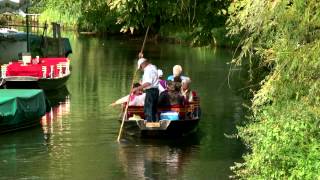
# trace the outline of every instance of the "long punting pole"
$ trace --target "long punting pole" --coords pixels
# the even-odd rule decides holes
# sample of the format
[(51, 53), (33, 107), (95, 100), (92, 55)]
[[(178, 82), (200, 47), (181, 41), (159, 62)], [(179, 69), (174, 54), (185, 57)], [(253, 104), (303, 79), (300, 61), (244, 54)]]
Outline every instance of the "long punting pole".
[(143, 43), (140, 53), (144, 53), (143, 52), (145, 45), (147, 37), (149, 31), (149, 27), (148, 25), (146, 32)]
[[(131, 91), (132, 91), (135, 78), (136, 75), (138, 70), (135, 70), (131, 84), (130, 89), (130, 90), (127, 102), (124, 113), (123, 112), (123, 116), (119, 132), (117, 140), (119, 143), (120, 141), (121, 136), (124, 123), (125, 120), (127, 116), (127, 112), (130, 100)], [(149, 29), (149, 26), (148, 26), (144, 39), (142, 47), (140, 52), (142, 55), (144, 48), (147, 37)]]

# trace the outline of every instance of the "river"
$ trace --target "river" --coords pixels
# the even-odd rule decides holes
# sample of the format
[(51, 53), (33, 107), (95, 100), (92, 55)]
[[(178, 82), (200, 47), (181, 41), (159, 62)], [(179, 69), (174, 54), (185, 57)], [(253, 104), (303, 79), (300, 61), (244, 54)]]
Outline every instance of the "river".
[(136, 57), (142, 44), (141, 40), (114, 40), (106, 38), (84, 37), (69, 35), (73, 51), (70, 57), (72, 66), (72, 74), (65, 89), (47, 94), (54, 106), (51, 111), (42, 120), (42, 126), (7, 134), (0, 135), (0, 179), (145, 179), (228, 179), (231, 174), (230, 167), (236, 161), (240, 161), (244, 146), (237, 140), (228, 138), (224, 135), (236, 133), (236, 123), (244, 117), (243, 98), (234, 90), (241, 85), (238, 76), (232, 76), (229, 88), (228, 79), (229, 66), (227, 62), (232, 58), (233, 51), (222, 49), (192, 48), (185, 46), (160, 43), (147, 42), (145, 49), (145, 57), (164, 71), (165, 76), (171, 74), (172, 68), (175, 64), (180, 64), (183, 68), (184, 74), (192, 78), (192, 87), (201, 98), (202, 117), (199, 126), (198, 132), (190, 136), (178, 139), (174, 138), (166, 140), (138, 139), (124, 136), (120, 143), (116, 141), (120, 125), (118, 121), (120, 111), (120, 107), (109, 107), (110, 103), (128, 93), (131, 80), (136, 67)]

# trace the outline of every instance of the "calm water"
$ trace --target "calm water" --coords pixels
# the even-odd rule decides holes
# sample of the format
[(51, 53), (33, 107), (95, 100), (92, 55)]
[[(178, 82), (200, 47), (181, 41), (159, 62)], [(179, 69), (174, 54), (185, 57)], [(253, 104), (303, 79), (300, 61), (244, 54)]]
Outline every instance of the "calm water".
[[(52, 110), (42, 121), (42, 126), (0, 136), (0, 179), (153, 179), (227, 179), (231, 172), (229, 168), (235, 161), (239, 161), (243, 152), (241, 144), (236, 140), (226, 138), (224, 134), (231, 134), (235, 132), (235, 123), (244, 117), (242, 105), (243, 99), (227, 86), (227, 78), (229, 67), (226, 63), (232, 58), (232, 51), (218, 49), (212, 50), (196, 48), (190, 48), (177, 45), (147, 43), (144, 55), (164, 71), (164, 75), (170, 75), (173, 65), (180, 64), (184, 67), (184, 73), (192, 78), (192, 88), (196, 90), (201, 98), (202, 116), (199, 127), (199, 132), (189, 137), (177, 139), (163, 140), (144, 140), (125, 137), (120, 144), (116, 142), (118, 131), (120, 126), (118, 121), (120, 109), (107, 106), (113, 101), (125, 95), (128, 91), (136, 65), (136, 56), (142, 43), (141, 41), (126, 41), (70, 36), (71, 41), (74, 52), (72, 56), (72, 74), (65, 89), (47, 95), (55, 106)], [(234, 77), (231, 82), (231, 87), (239, 87), (239, 81)]]

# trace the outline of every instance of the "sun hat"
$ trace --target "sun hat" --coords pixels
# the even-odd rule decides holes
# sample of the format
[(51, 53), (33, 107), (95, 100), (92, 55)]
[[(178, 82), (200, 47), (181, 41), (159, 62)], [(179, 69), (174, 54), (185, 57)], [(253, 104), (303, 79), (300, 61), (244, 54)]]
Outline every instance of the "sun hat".
[(158, 69), (158, 77), (162, 77), (163, 75), (163, 71), (160, 69)]
[(137, 65), (137, 69), (139, 69), (142, 63), (143, 63), (147, 60), (144, 58), (140, 58), (137, 63), (138, 67)]

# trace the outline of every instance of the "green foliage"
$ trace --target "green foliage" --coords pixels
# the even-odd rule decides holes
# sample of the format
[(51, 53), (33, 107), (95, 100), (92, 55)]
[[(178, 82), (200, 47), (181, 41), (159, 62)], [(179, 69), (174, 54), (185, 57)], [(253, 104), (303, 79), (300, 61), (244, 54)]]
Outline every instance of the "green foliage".
[[(224, 28), (228, 13), (227, 14), (227, 9), (231, 1), (227, 0), (222, 1), (220, 0), (166, 0), (162, 1), (152, 0), (139, 0), (135, 1), (118, 0), (111, 2), (111, 9), (117, 9), (119, 16), (117, 22), (123, 24), (122, 32), (127, 32), (129, 29), (132, 34), (135, 29), (140, 29), (151, 25), (152, 32), (163, 34), (167, 33), (166, 29), (171, 29), (172, 26), (179, 30), (179, 34), (184, 31), (190, 36), (185, 39), (191, 39), (191, 44), (195, 46), (201, 46), (227, 44), (223, 42), (232, 40), (225, 37), (225, 30)], [(177, 33), (174, 32), (170, 34)]]
[(228, 21), (230, 35), (242, 35), (241, 52), (238, 58), (232, 61), (236, 64), (241, 64), (242, 57), (260, 57), (259, 67), (268, 67), (270, 72), (261, 83), (261, 89), (254, 93), (252, 104), (252, 117), (246, 126), (238, 128), (240, 136), (253, 152), (244, 157), (245, 163), (236, 165), (234, 170), (239, 178), (248, 179), (315, 179), (320, 178), (320, 130), (320, 62), (319, 58), (320, 50), (320, 38), (319, 34), (320, 24), (320, 4), (315, 0), (306, 1), (302, 0), (281, 1), (277, 0), (268, 1), (240, 0), (232, 4), (230, 8), (231, 15)]
[(262, 113), (258, 113), (253, 121), (260, 120), (257, 122), (249, 124), (245, 127), (240, 128), (240, 136), (245, 138), (246, 143), (251, 144), (252, 153), (244, 156), (246, 162), (243, 164), (236, 164), (235, 173), (243, 179), (314, 179), (319, 178), (319, 170), (320, 166), (319, 151), (320, 150), (319, 141), (320, 136), (319, 129), (320, 122), (318, 118), (319, 116), (313, 109), (305, 108), (305, 105), (298, 102), (291, 102), (289, 103), (279, 104), (265, 107), (260, 109)]
[(34, 7), (35, 11), (42, 13), (40, 17), (40, 21), (58, 22), (62, 23), (66, 26), (72, 27), (76, 27), (80, 31), (84, 31), (111, 32), (115, 31), (120, 28), (116, 23), (116, 19), (117, 15), (115, 12), (111, 11), (109, 6), (110, 2), (103, 0), (70, 0), (66, 1), (54, 0), (42, 0)]
[[(226, 37), (225, 22), (228, 16), (228, 6), (232, 0), (163, 0), (161, 1), (155, 0), (69, 0), (37, 0), (39, 1), (34, 9), (38, 12), (42, 12), (41, 21), (56, 21), (61, 22), (67, 26), (76, 27), (80, 30), (107, 32), (114, 31), (126, 33), (129, 32), (138, 34), (144, 32), (149, 25), (151, 29), (151, 34), (156, 34), (165, 36), (168, 34), (172, 35), (179, 34), (183, 34), (183, 40), (189, 40), (193, 46), (224, 45), (232, 44), (231, 39)], [(167, 32), (170, 28), (170, 33)]]

